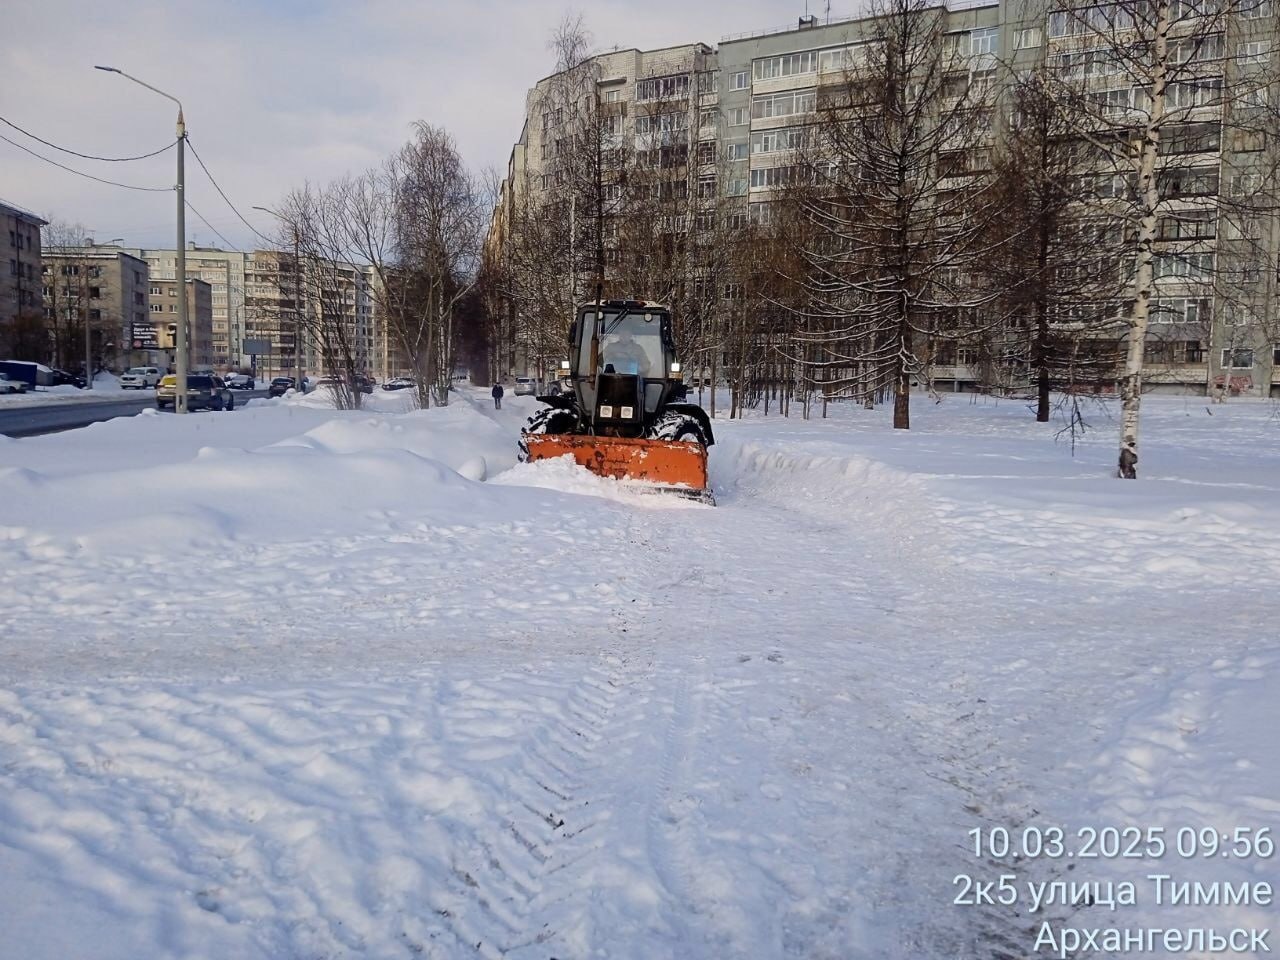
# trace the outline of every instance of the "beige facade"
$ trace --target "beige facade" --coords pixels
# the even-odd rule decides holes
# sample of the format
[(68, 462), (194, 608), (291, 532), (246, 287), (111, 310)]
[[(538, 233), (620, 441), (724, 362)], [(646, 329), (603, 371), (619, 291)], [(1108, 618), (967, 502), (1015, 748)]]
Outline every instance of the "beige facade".
[[(176, 279), (151, 279), (148, 290), (148, 314), (154, 333), (155, 348), (148, 350), (147, 362), (173, 369), (176, 358), (176, 327), (179, 315), (178, 284)], [(188, 353), (190, 370), (221, 369), (216, 365), (213, 329), (213, 286), (205, 280), (189, 278), (186, 283), (188, 326)]]
[(70, 368), (83, 364), (83, 331), (85, 322), (89, 324), (94, 361), (115, 372), (148, 358), (134, 352), (135, 332), (148, 327), (147, 301), (148, 267), (145, 261), (113, 248), (101, 247), (52, 248), (43, 252), (42, 291), (46, 323), (64, 355), (54, 360)]
[[(186, 274), (189, 279), (200, 279), (210, 284), (212, 303), (212, 329), (210, 363), (219, 371), (238, 369), (249, 361), (241, 350), (245, 332), (246, 308), (245, 276), (253, 256), (244, 252), (211, 247), (203, 247), (189, 242), (186, 254)], [(176, 279), (176, 250), (169, 248), (125, 248), (149, 264), (151, 278)]]
[[(807, 15), (788, 28), (727, 37), (714, 50), (698, 43), (656, 51), (620, 50), (595, 57), (601, 113), (609, 135), (624, 145), (644, 150), (643, 133), (696, 150), (698, 197), (705, 190), (741, 208), (737, 216), (767, 222), (770, 202), (790, 160), (788, 132), (805, 124), (827, 77), (838, 78), (873, 32), (875, 22), (868, 18), (825, 22)], [(1243, 223), (1228, 213), (1256, 184), (1274, 158), (1275, 141), (1231, 130), (1232, 111), (1253, 109), (1241, 94), (1230, 108), (1221, 100), (1193, 106), (1184, 128), (1173, 132), (1186, 159), (1166, 153), (1164, 164), (1204, 195), (1171, 204), (1171, 209), (1212, 209), (1210, 220), (1190, 243), (1180, 232), (1157, 237), (1157, 308), (1149, 335), (1148, 389), (1203, 393), (1220, 385), (1254, 396), (1280, 395), (1280, 279), (1275, 266), (1280, 248), (1280, 218), (1273, 212)], [(958, 0), (945, 8), (944, 43), (967, 61), (967, 84), (989, 84), (999, 91), (1009, 76), (1000, 66), (1010, 61), (1016, 71), (1043, 64), (1054, 71), (1088, 70), (1089, 54), (1065, 26), (1067, 16), (1026, 0), (989, 3)], [(487, 240), (489, 261), (501, 264), (514, 212), (525, 192), (554, 189), (557, 165), (555, 104), (547, 109), (555, 78), (545, 78), (528, 93), (524, 125), (513, 149)], [(1237, 92), (1249, 89), (1250, 75), (1280, 69), (1280, 4), (1261, 0), (1230, 20), (1223, 35), (1207, 45), (1205, 81)], [(510, 339), (499, 343), (499, 373), (522, 369), (518, 306), (506, 303)], [(976, 383), (980, 371), (959, 352), (955, 365), (934, 372), (961, 389)], [(1108, 91), (1104, 77), (1091, 81), (1098, 97), (1127, 91)], [(1124, 328), (1117, 322), (1108, 342), (1115, 349)], [(1172, 211), (1170, 224), (1184, 214)]]
[[(29, 331), (24, 331), (24, 320), (39, 318), (42, 312), (41, 279), (42, 267), (41, 244), (41, 229), (47, 222), (31, 212), (0, 202), (0, 243), (5, 244), (6, 262), (0, 270), (0, 359), (22, 359), (43, 362), (48, 359), (47, 349), (41, 349), (40, 337), (29, 336)], [(33, 355), (17, 357), (16, 353)]]

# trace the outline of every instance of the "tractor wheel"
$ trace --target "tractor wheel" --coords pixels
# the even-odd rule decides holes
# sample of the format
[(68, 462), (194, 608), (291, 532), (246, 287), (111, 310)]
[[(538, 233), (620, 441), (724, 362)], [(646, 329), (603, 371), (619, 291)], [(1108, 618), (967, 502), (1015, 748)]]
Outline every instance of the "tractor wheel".
[(695, 418), (679, 412), (667, 412), (657, 419), (646, 435), (651, 439), (685, 442), (695, 442), (705, 447), (707, 443), (703, 429)]
[(556, 434), (573, 433), (577, 425), (577, 417), (572, 411), (559, 408), (544, 408), (531, 415), (522, 431), (518, 446), (518, 461), (527, 462), (529, 458), (528, 446), (524, 436), (531, 434)]

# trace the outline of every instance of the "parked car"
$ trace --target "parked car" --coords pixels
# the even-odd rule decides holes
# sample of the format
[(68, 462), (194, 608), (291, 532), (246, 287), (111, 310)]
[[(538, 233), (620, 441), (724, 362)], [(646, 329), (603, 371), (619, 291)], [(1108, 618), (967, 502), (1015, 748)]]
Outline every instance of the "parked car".
[(7, 373), (0, 372), (0, 394), (23, 393), (27, 392), (27, 385), (25, 382), (11, 378)]
[(268, 395), (271, 397), (277, 397), (282, 396), (287, 391), (295, 388), (295, 380), (290, 377), (277, 377), (272, 379), (268, 387)]
[(369, 378), (358, 375), (354, 377), (354, 386), (356, 390), (366, 394), (372, 394), (376, 382)]
[(159, 368), (150, 366), (130, 367), (120, 378), (121, 389), (143, 389), (158, 386), (164, 374)]
[(412, 378), (399, 377), (386, 380), (381, 387), (385, 391), (392, 391), (416, 388), (416, 383)]
[(57, 368), (53, 368), (53, 381), (51, 385), (55, 386), (70, 385), (78, 388), (83, 389), (85, 385), (85, 380), (82, 374), (73, 374)]
[(255, 387), (255, 381), (252, 376), (241, 374), (230, 374), (225, 378), (225, 382), (228, 388), (242, 390), (253, 390)]
[(517, 396), (533, 396), (537, 394), (538, 390), (538, 386), (537, 382), (534, 378), (526, 377), (517, 377), (515, 380), (514, 393)]
[[(216, 410), (233, 410), (235, 403), (233, 394), (220, 377), (209, 375), (193, 375), (187, 377), (187, 410), (211, 409)], [(158, 410), (175, 405), (176, 387), (176, 375), (167, 375), (161, 381), (156, 390), (156, 401)]]

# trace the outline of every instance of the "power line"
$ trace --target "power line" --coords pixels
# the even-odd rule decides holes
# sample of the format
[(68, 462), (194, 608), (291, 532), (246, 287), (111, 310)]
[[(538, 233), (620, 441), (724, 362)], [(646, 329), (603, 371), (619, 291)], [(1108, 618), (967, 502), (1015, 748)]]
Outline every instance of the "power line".
[(0, 121), (30, 138), (44, 145), (54, 149), (80, 158), (106, 162), (128, 162), (150, 158), (165, 152), (175, 146), (176, 140), (172, 141), (161, 148), (150, 153), (132, 157), (103, 157), (81, 153), (58, 145), (44, 139), (26, 130), (4, 117), (0, 117)]
[(235, 214), (251, 231), (265, 242), (270, 244), (275, 242), (260, 232), (244, 217), (230, 200), (214, 178), (202, 160), (188, 136), (187, 143), (202, 169), (221, 197)]
[(237, 247), (229, 241), (218, 231), (212, 225), (189, 201), (186, 201), (186, 205), (196, 217), (224, 243), (229, 250), (236, 251)]
[(0, 139), (37, 158), (76, 175), (104, 184), (142, 192), (170, 192), (174, 189), (170, 187), (161, 188), (147, 187), (125, 184), (97, 177), (72, 168), (35, 152), (27, 147), (0, 134)]

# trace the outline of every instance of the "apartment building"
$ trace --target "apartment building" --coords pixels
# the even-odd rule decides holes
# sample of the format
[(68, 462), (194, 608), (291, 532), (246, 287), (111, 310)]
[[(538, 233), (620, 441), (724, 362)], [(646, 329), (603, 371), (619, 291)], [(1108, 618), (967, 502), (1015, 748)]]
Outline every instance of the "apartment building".
[[(48, 359), (47, 350), (38, 349), (32, 338), (24, 334), (22, 320), (40, 316), (42, 309), (41, 287), (42, 283), (41, 229), (47, 221), (26, 210), (0, 201), (0, 243), (7, 242), (7, 264), (0, 271), (0, 357), (41, 361)], [(33, 355), (15, 356), (15, 350), (19, 353)]]
[[(211, 346), (209, 362), (219, 371), (236, 370), (250, 361), (243, 351), (243, 341), (246, 336), (246, 276), (252, 256), (244, 252), (198, 245), (191, 241), (186, 252), (186, 277), (203, 280), (210, 285), (212, 314)], [(176, 280), (176, 250), (172, 248), (123, 248), (132, 255), (146, 261), (153, 279)]]
[(55, 346), (55, 362), (72, 368), (84, 364), (83, 329), (87, 321), (96, 363), (115, 372), (150, 359), (146, 346), (134, 347), (135, 340), (143, 345), (150, 341), (150, 320), (147, 308), (148, 264), (138, 257), (114, 248), (87, 246), (72, 248), (54, 248), (43, 250), (41, 284), (45, 321)]
[[(1182, 111), (1163, 148), (1161, 175), (1170, 213), (1160, 224), (1156, 245), (1157, 294), (1147, 341), (1149, 390), (1203, 394), (1221, 388), (1248, 395), (1280, 395), (1280, 299), (1276, 291), (1280, 217), (1231, 213), (1233, 199), (1245, 198), (1263, 179), (1263, 150), (1276, 148), (1274, 140), (1240, 122), (1252, 102), (1260, 111), (1268, 91), (1249, 89), (1250, 77), (1276, 68), (1280, 54), (1275, 0), (1251, 0), (1217, 37), (1210, 37), (1187, 54), (1203, 61), (1194, 78), (1171, 89), (1171, 103)], [(698, 198), (718, 197), (729, 217), (768, 223), (773, 200), (786, 180), (794, 146), (829, 83), (838, 82), (864, 52), (876, 26), (870, 18), (828, 22), (807, 15), (789, 27), (724, 37), (716, 49), (699, 43), (655, 51), (624, 50), (595, 57), (600, 114), (606, 134), (638, 149), (683, 149), (697, 173), (672, 172), (691, 181)], [(980, 1), (937, 7), (944, 17), (944, 42), (962, 65), (959, 81), (1004, 96), (1012, 73), (1044, 65), (1062, 77), (1081, 77), (1091, 101), (1101, 105), (1099, 133), (1123, 130), (1141, 92), (1121, 88), (1073, 16), (1022, 0)], [(488, 239), (490, 258), (500, 259), (522, 193), (557, 189), (556, 112), (546, 110), (556, 78), (544, 78), (529, 93), (521, 137), (514, 147)], [(932, 374), (957, 389), (970, 389), (984, 377), (973, 351), (962, 347)], [(1124, 186), (1112, 167), (1081, 168), (1080, 181), (1096, 196)], [(1105, 341), (1097, 346), (1117, 353), (1126, 328), (1119, 318), (1096, 334)], [(510, 305), (511, 365), (530, 362), (519, 351), (521, 332), (515, 305)], [(1214, 91), (1245, 91), (1228, 109)], [(989, 135), (999, 137), (998, 120)]]
[[(176, 362), (176, 337), (179, 312), (178, 283), (176, 279), (152, 278), (148, 286), (148, 324), (145, 341), (135, 337), (135, 351), (145, 351), (147, 364), (172, 370)], [(213, 285), (199, 278), (188, 278), (186, 282), (189, 369), (193, 371), (222, 369), (215, 359)], [(134, 359), (138, 364), (144, 360)]]
[(366, 265), (303, 257), (299, 263), (290, 251), (255, 250), (247, 259), (245, 269), (245, 338), (270, 343), (270, 351), (256, 359), (261, 375), (296, 376), (298, 333), (302, 333), (303, 367), (309, 377), (330, 367), (328, 357), (351, 355), (357, 370), (382, 378), (391, 376), (396, 357), (376, 306), (374, 270)]

